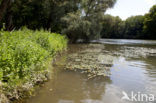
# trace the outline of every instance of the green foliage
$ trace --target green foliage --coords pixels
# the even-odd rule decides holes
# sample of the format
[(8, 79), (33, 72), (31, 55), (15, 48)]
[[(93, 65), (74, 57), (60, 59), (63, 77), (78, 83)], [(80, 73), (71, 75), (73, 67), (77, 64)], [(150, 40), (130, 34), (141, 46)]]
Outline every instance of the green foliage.
[(80, 16), (79, 18), (79, 13), (74, 14), (72, 13), (69, 14), (65, 17), (61, 19), (66, 23), (67, 27), (61, 31), (66, 34), (67, 34), (67, 35), (71, 42), (76, 42), (76, 40), (81, 39), (85, 39), (86, 42), (89, 38), (90, 33), (90, 29), (91, 23), (88, 21), (83, 19), (83, 21)]
[(79, 39), (84, 39), (82, 40), (88, 41), (92, 39), (98, 39), (100, 38), (100, 34), (102, 27), (101, 21), (104, 15), (104, 13), (107, 9), (112, 7), (115, 4), (116, 0), (81, 0), (79, 3), (79, 9), (77, 11), (70, 13), (63, 18), (64, 23), (65, 21), (66, 26), (63, 30), (62, 32), (66, 34), (67, 34), (72, 43), (73, 41), (75, 42)]
[(106, 15), (103, 17), (102, 24), (102, 28), (103, 26), (101, 33), (101, 37), (104, 38), (120, 38), (121, 37), (121, 33), (124, 31), (122, 31), (123, 29), (123, 25), (124, 25), (122, 21), (119, 17), (114, 17), (110, 15)]
[(13, 2), (12, 4), (12, 8), (11, 8), (13, 20), (13, 24), (16, 29), (18, 29), (22, 26), (26, 26), (31, 29), (38, 29), (42, 28), (46, 29), (50, 30), (49, 29), (53, 32), (57, 32), (60, 33), (60, 32), (63, 27), (63, 23), (61, 22), (61, 18), (66, 15), (66, 14), (74, 11), (78, 9), (78, 8), (77, 4), (78, 0), (15, 0), (14, 4)]
[[(41, 28), (42, 25), (44, 27), (46, 24), (46, 20), (48, 16), (45, 11), (44, 4), (45, 1), (43, 0), (15, 0), (15, 1), (12, 5), (12, 9), (11, 7), (13, 19), (13, 24), (17, 29), (21, 27), (22, 26), (27, 26), (29, 28), (33, 29), (37, 29)], [(41, 22), (38, 22), (39, 21)]]
[[(110, 15), (104, 15), (105, 11), (109, 8), (113, 7), (117, 0), (13, 0), (13, 1), (9, 3), (1, 21), (0, 22), (0, 28), (3, 28), (2, 25), (4, 23), (6, 24), (6, 28), (2, 30), (11, 30), (15, 29), (15, 30), (19, 29), (23, 26), (27, 26), (30, 29), (37, 30), (35, 29), (39, 30), (42, 28), (45, 30), (50, 30), (51, 32), (62, 33), (67, 35), (71, 42), (75, 42), (79, 39), (80, 39), (86, 42), (93, 39), (99, 39), (100, 37), (105, 38), (117, 38), (140, 39), (155, 39), (156, 37), (156, 33), (155, 29), (156, 25), (156, 6), (152, 7), (149, 13), (144, 16), (133, 16), (128, 18), (127, 20), (123, 21), (118, 17), (114, 17)], [(44, 39), (47, 43), (51, 40), (50, 39), (44, 35), (40, 34)], [(46, 50), (51, 48), (47, 48), (50, 44), (44, 45), (46, 44), (42, 44)], [(36, 43), (37, 41), (39, 43), (43, 41), (39, 40), (41, 39), (36, 37)], [(51, 51), (52, 54), (55, 51)], [(0, 0), (1, 3), (2, 0)]]
[(32, 31), (27, 29), (23, 29), (23, 30), (9, 32), (1, 31), (0, 34), (1, 34), (0, 39), (0, 80), (7, 83), (17, 84), (17, 82), (22, 81), (28, 81), (32, 76), (34, 72), (40, 72), (45, 71), (47, 70), (47, 66), (45, 65), (51, 57), (55, 55), (55, 53), (62, 50), (66, 48), (67, 44), (67, 41), (65, 37), (63, 36), (58, 35), (60, 34), (50, 33), (51, 32), (40, 30), (42, 31)]
[[(65, 47), (66, 49), (67, 44), (66, 46), (67, 42), (66, 44), (67, 41), (63, 40), (65, 39), (65, 36), (60, 36), (59, 34), (53, 33), (51, 34), (50, 32), (46, 31), (42, 31), (44, 30), (40, 31), (36, 31), (35, 34), (36, 34), (35, 37), (36, 43), (40, 44), (42, 47), (43, 48), (49, 52), (49, 53), (53, 55), (57, 52), (63, 50)], [(50, 34), (52, 35), (49, 35)]]
[(132, 39), (138, 38), (142, 38), (144, 36), (143, 32), (143, 28), (144, 16), (133, 16), (131, 17), (127, 19), (126, 19), (125, 23), (125, 27), (124, 38), (134, 38)]
[(101, 33), (101, 37), (104, 38), (119, 38), (134, 39), (141, 39), (145, 37), (144, 33), (143, 32), (143, 28), (144, 16), (133, 16), (128, 18), (124, 21), (123, 21), (118, 17), (114, 17), (110, 15), (105, 15), (103, 19), (103, 28)]
[(144, 31), (146, 35), (146, 38), (152, 39), (156, 39), (156, 5), (154, 5), (150, 10), (148, 14), (145, 15), (144, 27)]
[(101, 37), (104, 38), (118, 38), (135, 39), (156, 39), (156, 21), (156, 5), (155, 5), (150, 9), (149, 13), (148, 13), (144, 16), (138, 15), (140, 16), (133, 16), (128, 18), (124, 21), (123, 21), (117, 17), (114, 17), (110, 15), (105, 15), (102, 23), (103, 23), (103, 28), (101, 33)]

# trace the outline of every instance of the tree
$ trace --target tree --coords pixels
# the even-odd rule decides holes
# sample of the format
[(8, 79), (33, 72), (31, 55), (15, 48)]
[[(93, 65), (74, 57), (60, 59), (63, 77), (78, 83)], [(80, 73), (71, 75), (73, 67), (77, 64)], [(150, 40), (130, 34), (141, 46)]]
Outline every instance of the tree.
[(0, 0), (4, 12), (0, 13), (3, 14), (1, 23), (6, 23), (6, 27), (8, 31), (14, 29), (12, 28), (19, 29), (23, 26), (27, 26), (30, 29), (39, 29), (41, 28), (50, 30), (53, 32), (62, 33), (67, 34), (68, 37), (73, 39), (74, 40), (81, 39), (85, 39), (83, 40), (88, 41), (92, 39), (96, 39), (100, 38), (100, 34), (102, 29), (102, 22), (105, 11), (109, 8), (113, 7), (114, 3), (115, 4), (116, 0), (9, 0), (15, 2), (10, 2), (10, 4), (6, 6), (8, 0)]
[(41, 29), (39, 28), (49, 29), (47, 30), (51, 29), (52, 32), (56, 32), (60, 33), (60, 32), (64, 25), (61, 21), (61, 18), (65, 16), (66, 14), (77, 10), (78, 9), (77, 2), (80, 0), (17, 0), (13, 3), (12, 7), (13, 23), (16, 29), (18, 29), (22, 26), (26, 26), (31, 29)]
[(26, 26), (31, 29), (38, 29), (42, 27), (44, 27), (45, 23), (46, 25), (46, 19), (47, 21), (46, 17), (47, 16), (45, 11), (44, 13), (45, 8), (44, 10), (44, 5), (43, 5), (46, 0), (17, 0), (13, 3), (12, 7), (13, 23), (16, 29), (18, 29), (22, 26)]
[(103, 28), (101, 34), (102, 38), (119, 38), (134, 39), (143, 39), (145, 35), (144, 36), (143, 30), (143, 26), (144, 16), (133, 16), (128, 18), (124, 21), (123, 21), (118, 17), (114, 17), (110, 15), (105, 15), (103, 19)]
[(0, 23), (3, 17), (5, 12), (6, 12), (7, 8), (11, 1), (12, 0), (2, 0), (0, 6)]
[(66, 24), (66, 25), (65, 29), (62, 30), (63, 34), (64, 32), (70, 40), (70, 42), (74, 43), (75, 42), (79, 39), (85, 39), (83, 40), (87, 41), (89, 40), (88, 35), (90, 35), (89, 32), (90, 34), (89, 30), (90, 31), (91, 24), (90, 22), (86, 20), (81, 18), (79, 15), (80, 15), (78, 11), (76, 14), (72, 13), (70, 13), (66, 16), (63, 18), (62, 19)]
[(156, 5), (154, 5), (150, 10), (148, 14), (145, 15), (144, 26), (144, 31), (146, 35), (146, 38), (151, 39), (156, 39)]
[(78, 10), (78, 4), (80, 0), (47, 0), (47, 2), (45, 4), (46, 9), (45, 12), (48, 11), (50, 11), (46, 13), (48, 13), (48, 17), (47, 26), (46, 26), (48, 30), (49, 28), (52, 29), (52, 31), (57, 32), (61, 33), (60, 32), (64, 26), (64, 23), (62, 23), (61, 18), (67, 15), (67, 14)]
[(138, 38), (139, 39), (144, 37), (143, 31), (143, 27), (144, 23), (143, 25), (144, 20), (144, 16), (138, 15), (140, 16), (136, 16), (128, 17), (130, 18), (126, 19), (125, 24), (125, 29), (124, 38), (131, 39), (137, 39)]
[[(104, 13), (107, 9), (112, 7), (115, 4), (116, 0), (81, 0), (79, 4), (78, 5), (79, 9), (75, 12), (69, 14), (63, 18), (63, 21), (67, 24), (63, 31), (63, 33), (67, 34), (69, 38), (74, 37), (72, 38), (83, 39), (86, 41), (88, 41), (92, 39), (96, 39), (100, 37), (100, 33), (102, 28), (102, 24), (101, 22), (104, 15)], [(72, 34), (71, 31), (75, 33), (76, 34)], [(73, 16), (74, 18), (76, 20), (73, 20)], [(66, 19), (67, 18), (69, 19)], [(81, 29), (82, 28), (84, 29)], [(82, 30), (84, 31), (81, 31)]]
[(105, 15), (103, 18), (102, 22), (102, 26), (101, 37), (104, 38), (121, 38), (121, 37), (123, 30), (123, 22), (118, 16), (116, 17), (109, 15)]

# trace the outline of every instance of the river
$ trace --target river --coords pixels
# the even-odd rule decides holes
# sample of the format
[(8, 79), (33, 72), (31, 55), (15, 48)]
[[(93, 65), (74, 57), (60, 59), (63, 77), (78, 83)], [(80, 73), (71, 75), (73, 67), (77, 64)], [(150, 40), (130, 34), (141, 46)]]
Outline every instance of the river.
[[(53, 66), (54, 69), (52, 79), (46, 83), (41, 87), (37, 89), (35, 96), (32, 97), (26, 100), (26, 103), (156, 103), (156, 41), (148, 40), (132, 40), (120, 39), (116, 40), (112, 39), (102, 39), (90, 44), (77, 44), (69, 45), (69, 51), (60, 57)], [(72, 67), (72, 65), (78, 65), (77, 68), (80, 68), (84, 64), (86, 64), (88, 68), (93, 68), (93, 64), (95, 68), (101, 68), (97, 70), (107, 70), (98, 73), (98, 76), (92, 74), (90, 79), (90, 74), (78, 71), (74, 69), (71, 70), (63, 69), (66, 68)], [(122, 97), (127, 94), (128, 99), (123, 99)], [(152, 96), (155, 96), (155, 102), (152, 98)], [(100, 62), (101, 64), (96, 64)], [(100, 76), (104, 74), (104, 76)]]

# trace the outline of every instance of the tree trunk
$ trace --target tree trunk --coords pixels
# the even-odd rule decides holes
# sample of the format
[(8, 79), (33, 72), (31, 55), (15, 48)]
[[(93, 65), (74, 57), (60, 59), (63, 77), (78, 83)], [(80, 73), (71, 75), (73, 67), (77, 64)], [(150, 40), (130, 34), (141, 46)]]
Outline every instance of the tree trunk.
[(3, 17), (5, 12), (6, 12), (9, 2), (11, 2), (11, 0), (4, 0), (1, 2), (0, 9), (0, 23)]
[(11, 9), (12, 5), (11, 0), (8, 4), (6, 18), (6, 30), (11, 31), (13, 28), (13, 22), (12, 18), (13, 18), (12, 14), (12, 10)]

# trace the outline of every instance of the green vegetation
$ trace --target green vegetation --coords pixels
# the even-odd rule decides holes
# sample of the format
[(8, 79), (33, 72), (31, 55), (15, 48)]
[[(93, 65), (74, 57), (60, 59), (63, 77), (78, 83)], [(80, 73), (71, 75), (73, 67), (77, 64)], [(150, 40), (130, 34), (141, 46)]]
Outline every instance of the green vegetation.
[(69, 38), (71, 42), (75, 42), (79, 39), (85, 39), (83, 40), (88, 41), (91, 39), (95, 39), (100, 38), (100, 34), (102, 27), (101, 21), (105, 11), (109, 8), (113, 7), (116, 1), (117, 0), (1, 0), (2, 2), (0, 6), (0, 11), (2, 11), (0, 17), (0, 23), (6, 23), (6, 30), (18, 29), (24, 26), (34, 30), (42, 28), (46, 30), (51, 30), (51, 32), (54, 32), (66, 34), (68, 38)]
[(144, 17), (142, 16), (133, 16), (129, 18), (125, 21), (125, 31), (123, 35), (123, 38), (129, 38), (127, 39), (132, 38), (130, 39), (142, 38), (144, 36), (143, 33), (143, 27)]
[[(130, 17), (124, 21), (122, 20), (118, 17), (114, 17), (110, 15), (106, 15), (104, 14), (107, 9), (113, 7), (115, 4), (117, 0), (58, 0), (4, 0), (0, 0), (0, 25), (1, 25), (6, 22), (6, 30), (20, 29), (23, 25), (29, 28), (34, 30), (43, 28), (45, 30), (49, 30), (52, 32), (61, 33), (66, 34), (69, 39), (72, 43), (77, 41), (79, 39), (84, 40), (82, 41), (87, 42), (93, 39), (99, 39), (100, 37), (105, 38), (116, 38), (139, 39), (156, 39), (155, 34), (155, 25), (156, 27), (155, 20), (156, 6), (153, 6), (149, 12), (144, 16), (139, 15)], [(0, 26), (1, 29), (3, 27), (1, 26)]]
[(150, 10), (150, 12), (149, 13), (145, 15), (144, 26), (144, 32), (147, 34), (145, 36), (149, 39), (156, 39), (156, 5), (154, 5)]
[(110, 74), (110, 68), (112, 67), (113, 63), (113, 61), (114, 57), (108, 54), (107, 55), (105, 51), (104, 53), (105, 49), (106, 48), (102, 45), (104, 44), (83, 44), (85, 45), (79, 44), (79, 45), (77, 44), (75, 45), (79, 47), (76, 53), (75, 52), (68, 55), (67, 62), (65, 65), (65, 69), (69, 71), (75, 71), (86, 74), (89, 80), (90, 79), (100, 76), (103, 77), (109, 76)]
[(145, 38), (144, 31), (143, 33), (143, 29), (144, 23), (143, 25), (144, 20), (144, 16), (138, 15), (140, 16), (133, 16), (128, 18), (124, 21), (123, 21), (118, 17), (114, 17), (110, 15), (105, 15), (103, 19), (103, 28), (101, 33), (101, 37), (104, 38), (120, 38), (135, 39), (141, 39)]
[[(68, 37), (70, 42), (73, 43), (78, 42), (76, 41), (81, 40), (84, 42), (89, 42), (90, 40), (102, 38), (116, 38), (139, 39), (156, 39), (156, 5), (152, 7), (150, 11), (144, 16), (134, 16), (130, 17), (124, 21), (118, 17), (114, 17), (110, 15), (105, 15), (106, 10), (113, 7), (117, 0), (0, 0), (0, 28), (4, 28), (0, 32), (0, 93), (4, 93), (10, 99), (17, 99), (16, 94), (20, 93), (18, 88), (30, 87), (34, 85), (39, 82), (41, 82), (47, 78), (47, 67), (56, 54), (57, 53), (65, 49), (67, 45), (67, 39), (64, 37)], [(29, 29), (21, 29), (24, 25)], [(64, 34), (67, 36), (62, 36), (58, 34)], [(5, 29), (3, 23), (4, 23), (6, 28)], [(90, 55), (88, 58), (92, 58)], [(96, 66), (99, 66), (98, 62)], [(69, 63), (69, 67), (71, 66)]]
[(66, 27), (63, 29), (63, 33), (67, 34), (67, 35), (72, 42), (76, 42), (76, 40), (81, 39), (85, 41), (83, 42), (88, 42), (90, 40), (94, 39), (98, 39), (100, 38), (100, 34), (102, 27), (102, 26), (101, 22), (104, 15), (104, 12), (109, 8), (113, 7), (116, 1), (117, 0), (81, 0), (79, 4), (79, 6), (80, 6), (78, 10), (74, 12), (68, 14), (62, 18), (65, 23), (66, 23)]
[(114, 17), (110, 15), (106, 15), (103, 17), (102, 26), (101, 37), (104, 38), (119, 38), (123, 35), (121, 35), (123, 32), (123, 25), (124, 25), (122, 21), (119, 17)]
[(24, 88), (23, 86), (28, 83), (32, 85), (32, 86), (39, 82), (41, 82), (47, 79), (48, 68), (53, 58), (56, 54), (56, 53), (60, 52), (66, 48), (67, 46), (67, 41), (65, 37), (55, 33), (51, 33), (47, 31), (42, 30), (38, 31), (34, 31), (26, 29), (21, 29), (23, 30), (14, 31), (10, 32), (1, 30), (0, 33), (0, 80), (1, 84), (0, 86), (4, 89), (0, 91), (3, 93), (10, 99), (18, 99), (18, 97), (14, 95), (20, 95), (14, 91), (16, 90), (17, 92), (19, 88)]
[(128, 18), (124, 21), (123, 21), (118, 17), (114, 17), (110, 15), (106, 15), (104, 16), (102, 21), (103, 27), (101, 33), (101, 37), (104, 38), (118, 38), (135, 39), (156, 39), (156, 21), (156, 5), (154, 5), (149, 12), (144, 16), (139, 15), (137, 16), (133, 16)]
[(124, 21), (123, 21), (118, 17), (114, 17), (110, 15), (105, 15), (103, 21), (103, 28), (101, 33), (101, 37), (104, 38), (120, 38), (135, 39), (140, 38), (140, 39), (144, 37), (143, 27), (144, 17), (145, 16), (133, 16), (128, 18)]

